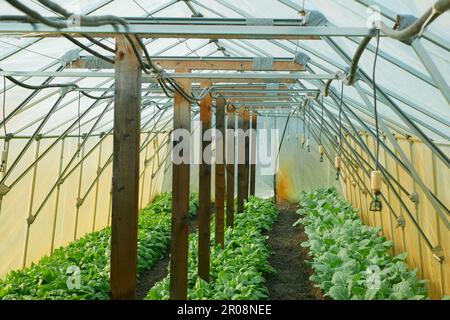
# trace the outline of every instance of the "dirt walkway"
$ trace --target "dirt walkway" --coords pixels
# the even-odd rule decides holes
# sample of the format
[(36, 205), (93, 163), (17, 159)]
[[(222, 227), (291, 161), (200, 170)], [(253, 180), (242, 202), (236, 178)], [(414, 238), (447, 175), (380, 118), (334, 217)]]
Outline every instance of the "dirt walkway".
[(297, 208), (284, 206), (279, 208), (280, 212), (277, 222), (273, 226), (272, 230), (269, 234), (269, 244), (272, 251), (272, 255), (270, 259), (270, 264), (277, 270), (277, 274), (267, 276), (266, 279), (269, 292), (269, 299), (274, 300), (312, 300), (323, 299), (319, 289), (315, 288), (309, 279), (309, 277), (312, 271), (305, 262), (307, 258), (307, 250), (299, 245), (307, 239), (302, 226), (291, 226), (300, 218), (295, 212)]
[[(143, 300), (147, 294), (150, 289), (159, 281), (163, 279), (168, 274), (169, 258), (169, 252), (167, 252), (165, 256), (161, 259), (150, 269), (146, 271), (140, 276), (138, 280), (136, 292), (136, 296), (137, 300)], [(189, 228), (190, 232), (196, 231), (198, 226), (198, 220), (196, 215), (195, 219), (189, 220)]]

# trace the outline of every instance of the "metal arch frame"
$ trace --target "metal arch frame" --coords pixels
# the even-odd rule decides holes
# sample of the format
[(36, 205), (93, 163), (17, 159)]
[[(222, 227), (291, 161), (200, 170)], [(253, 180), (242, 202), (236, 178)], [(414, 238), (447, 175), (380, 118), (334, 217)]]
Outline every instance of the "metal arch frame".
[(174, 1), (173, 3), (175, 3)]
[[(219, 4), (225, 5), (231, 10), (245, 17), (252, 17), (246, 13), (233, 5), (229, 3), (225, 0), (216, 0)], [(325, 61), (333, 65), (334, 63), (331, 61), (327, 61), (327, 57), (324, 56), (316, 51), (311, 49), (304, 45), (298, 44), (299, 47), (303, 49)], [(276, 0), (298, 11), (301, 8), (297, 5), (287, 0)], [(422, 108), (416, 105), (411, 106), (410, 104), (403, 101), (406, 105), (423, 113), (428, 116), (428, 113), (425, 108)], [(280, 45), (279, 41), (275, 40), (267, 40), (277, 45), (287, 51), (293, 53), (288, 47)], [(348, 62), (348, 57), (343, 57), (332, 45), (332, 49), (337, 52), (337, 53), (343, 60)], [(418, 72), (402, 68), (404, 70), (412, 75), (416, 75), (416, 73)], [(342, 71), (346, 70), (346, 66), (334, 65)], [(217, 15), (224, 16), (219, 13), (203, 6), (203, 8), (207, 9)], [(428, 129), (436, 133), (433, 127), (427, 126), (423, 123)], [(193, 3), (198, 4), (197, 0), (191, 0)], [(379, 86), (383, 92), (386, 88)], [(438, 121), (445, 120), (439, 117)], [(318, 67), (323, 69), (319, 64)], [(432, 118), (436, 120), (436, 116)], [(400, 61), (396, 61), (397, 63)]]

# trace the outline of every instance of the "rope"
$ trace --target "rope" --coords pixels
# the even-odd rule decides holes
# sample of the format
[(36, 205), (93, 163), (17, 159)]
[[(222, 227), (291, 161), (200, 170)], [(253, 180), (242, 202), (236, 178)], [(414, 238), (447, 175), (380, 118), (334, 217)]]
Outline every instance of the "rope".
[(6, 165), (7, 143), (7, 139), (6, 118), (6, 78), (7, 77), (3, 76), (3, 87), (4, 85), (3, 98), (2, 111), (4, 135), (4, 142), (2, 156), (0, 166), (0, 172), (4, 172), (5, 170)]
[(322, 142), (322, 134), (323, 128), (324, 116), (323, 118), (324, 112), (324, 96), (322, 93), (321, 100), (321, 121), (319, 135), (319, 144), (323, 143)]
[(3, 101), (2, 108), (3, 113), (2, 115), (3, 119), (3, 123), (5, 142), (6, 140), (7, 135), (6, 124), (6, 78), (7, 77), (3, 76), (3, 84), (4, 88), (3, 93)]

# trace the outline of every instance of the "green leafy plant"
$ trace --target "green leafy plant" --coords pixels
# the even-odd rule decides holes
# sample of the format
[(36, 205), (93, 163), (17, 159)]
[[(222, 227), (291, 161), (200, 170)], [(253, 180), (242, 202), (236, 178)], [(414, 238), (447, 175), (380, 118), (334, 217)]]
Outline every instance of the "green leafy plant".
[(309, 248), (309, 254), (312, 258), (311, 265), (315, 272), (310, 279), (330, 297), (337, 300), (358, 299), (394, 299), (398, 300), (409, 299), (426, 299), (427, 295), (426, 281), (417, 279), (415, 270), (410, 271), (404, 260), (408, 257), (405, 253), (392, 257), (389, 252), (393, 243), (380, 235), (381, 229), (364, 225), (360, 219), (357, 211), (339, 195), (335, 189), (320, 189), (312, 192), (301, 192), (300, 197), (300, 208), (298, 212), (302, 217), (296, 222), (303, 224), (309, 239), (301, 245)]
[[(25, 269), (10, 272), (3, 281), (0, 281), (0, 299), (109, 299), (110, 242), (111, 238), (111, 228), (107, 228), (87, 235), (65, 247), (55, 250), (52, 255), (44, 257), (38, 262)], [(138, 274), (142, 274), (146, 270), (150, 269), (168, 250), (170, 239), (172, 198), (170, 193), (163, 193), (155, 198), (154, 202), (140, 212), (138, 228)], [(80, 271), (80, 285), (70, 289), (67, 283), (70, 276), (66, 272), (72, 266), (78, 267)], [(190, 215), (195, 216), (199, 198), (193, 195), (190, 204), (191, 210)]]
[[(263, 231), (269, 231), (278, 214), (275, 204), (268, 200), (251, 197), (245, 205), (245, 209), (243, 213), (235, 215), (235, 225), (233, 229), (229, 228), (225, 231), (225, 247), (215, 246), (211, 247), (210, 283), (205, 282), (197, 276), (198, 246), (198, 233), (191, 234), (189, 241), (189, 283), (188, 298), (193, 300), (210, 299), (229, 299), (233, 300), (242, 299), (248, 299), (255, 300), (268, 298), (264, 274), (275, 272), (268, 262), (270, 254), (267, 244), (267, 236), (263, 235)], [(166, 277), (151, 289), (146, 298), (153, 300), (169, 299), (170, 279)], [(211, 229), (214, 230), (214, 223)], [(214, 242), (213, 235), (211, 241)]]

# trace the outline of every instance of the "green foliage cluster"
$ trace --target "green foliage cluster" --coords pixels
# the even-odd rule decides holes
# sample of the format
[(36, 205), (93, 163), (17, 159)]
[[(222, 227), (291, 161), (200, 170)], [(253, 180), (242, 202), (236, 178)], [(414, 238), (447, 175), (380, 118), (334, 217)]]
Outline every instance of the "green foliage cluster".
[(335, 189), (320, 189), (313, 192), (304, 192), (300, 194), (300, 209), (298, 213), (303, 217), (296, 223), (302, 223), (309, 240), (301, 245), (309, 248), (309, 254), (312, 258), (311, 265), (315, 272), (310, 279), (330, 297), (337, 300), (357, 299), (361, 300), (390, 299), (398, 300), (411, 299), (427, 299), (426, 281), (417, 279), (416, 270), (410, 271), (404, 260), (408, 257), (406, 253), (395, 256), (391, 256), (392, 241), (388, 241), (385, 237), (380, 236), (381, 229), (364, 225), (360, 219), (357, 211), (339, 195)]
[[(0, 299), (83, 299), (109, 299), (110, 250), (111, 234), (111, 228), (106, 228), (99, 231), (88, 234), (67, 246), (56, 249), (52, 255), (43, 257), (40, 261), (24, 269), (10, 272), (2, 282), (0, 279)], [(154, 202), (140, 212), (138, 228), (138, 274), (151, 268), (167, 251), (170, 240), (172, 198), (170, 193), (163, 193), (155, 198)], [(70, 276), (66, 271), (72, 266), (79, 267), (81, 277), (80, 286), (70, 289), (67, 283)], [(191, 195), (191, 209), (190, 215), (195, 216), (198, 205), (198, 196)]]
[[(198, 248), (198, 233), (191, 234), (189, 241), (189, 282), (188, 299), (197, 300), (205, 299), (222, 300), (231, 300), (246, 299), (253, 300), (264, 299), (268, 297), (263, 274), (275, 272), (268, 262), (270, 254), (267, 243), (267, 236), (263, 235), (263, 231), (268, 231), (276, 219), (278, 212), (272, 201), (251, 197), (245, 205), (245, 212), (235, 215), (235, 228), (228, 228), (225, 233), (225, 247), (211, 246), (210, 282), (206, 282), (197, 276)], [(170, 278), (166, 277), (151, 289), (146, 298), (150, 300), (169, 300)], [(210, 230), (214, 230), (213, 222)], [(212, 236), (211, 243), (215, 241)]]

